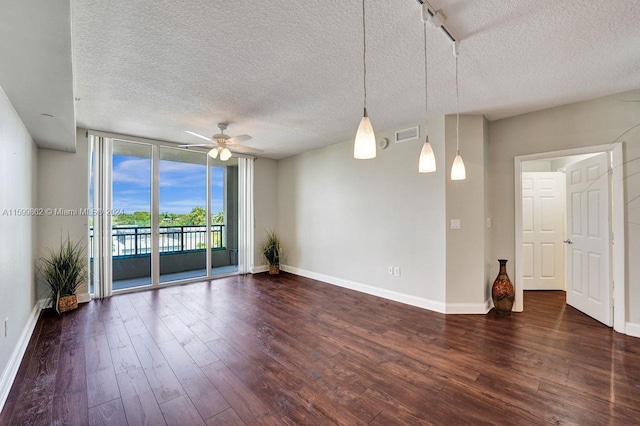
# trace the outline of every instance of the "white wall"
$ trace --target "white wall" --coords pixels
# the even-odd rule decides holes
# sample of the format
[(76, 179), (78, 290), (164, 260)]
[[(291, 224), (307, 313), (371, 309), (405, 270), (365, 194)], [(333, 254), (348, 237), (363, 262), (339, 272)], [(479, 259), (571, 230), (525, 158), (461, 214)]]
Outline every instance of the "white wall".
[[(640, 325), (640, 262), (634, 261), (640, 258), (640, 127), (629, 130), (640, 123), (640, 91), (626, 93), (558, 107), (492, 122), (490, 141), (491, 148), (490, 169), (493, 194), (492, 208), (493, 228), (493, 257), (513, 259), (515, 250), (514, 222), (515, 218), (514, 201), (514, 156), (611, 143), (626, 132), (618, 141), (624, 142), (626, 221), (625, 225), (627, 246), (627, 320)], [(513, 273), (513, 263), (508, 272)]]
[(266, 267), (267, 263), (263, 257), (260, 248), (261, 244), (266, 238), (266, 234), (269, 229), (276, 230), (277, 226), (278, 200), (278, 183), (277, 162), (269, 159), (257, 158), (254, 164), (254, 215), (255, 219), (254, 226), (254, 268)]
[[(20, 344), (20, 336), (30, 320), (30, 315), (36, 303), (34, 272), (36, 233), (35, 216), (12, 213), (7, 209), (28, 209), (36, 206), (37, 148), (18, 115), (3, 91), (0, 87), (0, 377), (5, 378), (8, 373), (11, 356)], [(4, 319), (9, 317), (8, 328), (8, 336), (4, 336)]]
[[(51, 209), (51, 214), (38, 217), (38, 257), (46, 255), (48, 249), (55, 249), (59, 247), (62, 240), (69, 236), (73, 242), (83, 239), (88, 243), (88, 216), (81, 214), (75, 216), (56, 213), (56, 208), (71, 211), (88, 207), (88, 142), (83, 129), (77, 129), (77, 148), (75, 153), (42, 149), (38, 151), (38, 207), (45, 209)], [(48, 294), (47, 285), (38, 279), (37, 292), (38, 298), (45, 298)], [(83, 285), (77, 290), (80, 300), (88, 300), (88, 285)]]
[[(379, 294), (408, 296), (405, 301), (427, 307), (443, 309), (445, 301), (445, 252), (444, 131), (438, 136), (429, 135), (436, 155), (438, 172), (429, 174), (420, 174), (417, 170), (418, 157), (423, 143), (422, 139), (398, 144), (393, 143), (393, 133), (376, 133), (377, 139), (385, 137), (392, 141), (386, 150), (378, 150), (377, 158), (370, 160), (354, 160), (353, 155), (353, 141), (348, 141), (279, 161), (278, 168), (278, 230), (287, 249), (285, 264), (307, 273), (352, 286), (365, 285), (368, 291)], [(396, 277), (388, 274), (388, 266), (401, 267), (401, 277)]]

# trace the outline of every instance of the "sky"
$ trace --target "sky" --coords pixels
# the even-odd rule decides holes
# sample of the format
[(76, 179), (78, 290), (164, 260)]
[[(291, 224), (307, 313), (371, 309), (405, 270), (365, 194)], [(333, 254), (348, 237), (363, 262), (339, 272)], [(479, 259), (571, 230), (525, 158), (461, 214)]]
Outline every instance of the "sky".
[[(160, 160), (159, 177), (160, 184), (159, 205), (160, 213), (168, 213), (185, 214), (190, 212), (195, 206), (206, 207), (206, 165), (186, 163), (174, 161)], [(151, 205), (151, 159), (114, 154), (112, 178), (113, 182), (113, 208), (128, 214), (138, 211), (150, 211)], [(224, 183), (224, 167), (211, 167), (212, 206), (211, 210), (213, 214), (223, 211)]]

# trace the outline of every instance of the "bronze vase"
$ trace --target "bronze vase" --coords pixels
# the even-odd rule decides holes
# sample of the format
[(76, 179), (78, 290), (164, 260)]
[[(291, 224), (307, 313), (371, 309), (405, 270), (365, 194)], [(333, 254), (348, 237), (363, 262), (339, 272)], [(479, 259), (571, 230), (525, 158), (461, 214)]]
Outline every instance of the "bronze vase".
[(500, 271), (493, 284), (492, 289), (492, 298), (495, 309), (498, 314), (505, 315), (510, 315), (515, 298), (515, 289), (508, 276), (506, 269), (506, 264), (508, 260), (504, 259), (498, 259), (500, 266)]

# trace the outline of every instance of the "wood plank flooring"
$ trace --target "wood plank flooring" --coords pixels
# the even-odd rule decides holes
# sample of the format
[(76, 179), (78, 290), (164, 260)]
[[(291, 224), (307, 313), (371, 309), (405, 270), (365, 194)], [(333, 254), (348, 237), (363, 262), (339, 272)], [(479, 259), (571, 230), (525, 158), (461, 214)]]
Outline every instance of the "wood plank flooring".
[(303, 424), (376, 425), (421, 424), (577, 425), (640, 424), (640, 339), (621, 335), (564, 304), (564, 292), (525, 292), (525, 312), (505, 317), (494, 315), (442, 315), (284, 273), (277, 278), (268, 275), (242, 276), (111, 297), (104, 301), (93, 301), (62, 317), (45, 311), (39, 320), (0, 419), (1, 425), (184, 425)]

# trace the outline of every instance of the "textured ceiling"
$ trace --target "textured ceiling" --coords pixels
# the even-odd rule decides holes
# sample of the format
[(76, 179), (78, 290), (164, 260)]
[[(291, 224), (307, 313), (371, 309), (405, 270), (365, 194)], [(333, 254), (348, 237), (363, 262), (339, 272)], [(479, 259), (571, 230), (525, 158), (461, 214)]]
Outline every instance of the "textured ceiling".
[(71, 14), (69, 1), (44, 1), (2, 0), (0, 6), (0, 84), (25, 125), (31, 136), (39, 147), (67, 151), (76, 151), (76, 126), (74, 112), (71, 33)]
[[(265, 151), (265, 157), (281, 158), (353, 138), (363, 110), (361, 1), (219, 0), (181, 1), (73, 0), (73, 41), (78, 125), (93, 129), (184, 143), (199, 143), (185, 129), (208, 135), (216, 133), (216, 122), (230, 121), (229, 135), (250, 134), (254, 138), (245, 144)], [(460, 41), (460, 113), (485, 114), (489, 120), (640, 88), (640, 3), (628, 0), (591, 1), (587, 0), (434, 0), (430, 3), (448, 15), (447, 26)], [(376, 130), (395, 130), (424, 119), (424, 83), (421, 8), (416, 0), (367, 0), (368, 113)], [(455, 113), (454, 59), (450, 40), (440, 31), (428, 26), (429, 77), (429, 116)]]

